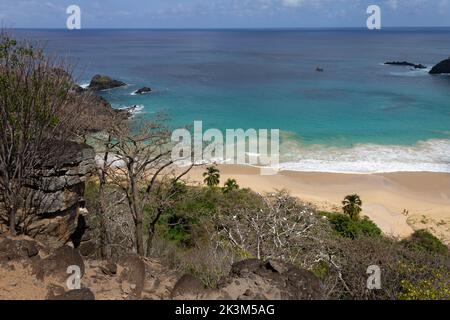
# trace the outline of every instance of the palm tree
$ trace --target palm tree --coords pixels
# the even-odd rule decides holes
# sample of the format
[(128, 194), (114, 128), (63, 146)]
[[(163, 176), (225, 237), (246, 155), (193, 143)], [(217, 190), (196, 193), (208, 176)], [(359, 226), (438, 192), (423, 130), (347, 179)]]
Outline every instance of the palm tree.
[(229, 179), (225, 182), (223, 190), (224, 193), (228, 193), (234, 190), (235, 190), (239, 189), (239, 185), (238, 185), (236, 180), (234, 179)]
[(349, 215), (352, 220), (358, 220), (359, 218), (359, 214), (360, 214), (362, 210), (361, 205), (362, 207), (362, 202), (360, 198), (357, 194), (353, 194), (353, 195), (346, 196), (343, 202), (342, 201), (343, 206), (342, 210), (343, 209), (344, 213)]
[(210, 166), (209, 168), (208, 166), (206, 172), (203, 173), (204, 181), (204, 182), (208, 187), (212, 187), (211, 188), (216, 186), (219, 185), (220, 181), (220, 174), (218, 169), (214, 166)]

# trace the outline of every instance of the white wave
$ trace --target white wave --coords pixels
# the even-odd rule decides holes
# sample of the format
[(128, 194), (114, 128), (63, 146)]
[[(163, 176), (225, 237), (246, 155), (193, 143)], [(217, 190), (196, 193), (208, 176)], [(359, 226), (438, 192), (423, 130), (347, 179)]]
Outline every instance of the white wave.
[(90, 83), (88, 81), (87, 83), (83, 83), (79, 84), (80, 87), (84, 89), (87, 89), (89, 87)]
[(116, 108), (119, 110), (127, 110), (131, 115), (132, 118), (138, 114), (146, 113), (144, 105), (135, 105), (133, 106), (121, 106)]
[(282, 157), (280, 166), (282, 170), (287, 170), (307, 172), (359, 173), (363, 174), (374, 173), (399, 172), (443, 172), (450, 173), (450, 140), (436, 140), (438, 139), (420, 142), (413, 146), (389, 145), (365, 144), (359, 144), (349, 148), (316, 146), (302, 147), (295, 144), (290, 146), (288, 151), (284, 150), (281, 151)]
[(429, 67), (425, 69), (408, 69), (407, 71), (399, 72), (389, 72), (389, 74), (393, 76), (406, 77), (414, 77), (427, 76), (431, 70), (431, 68)]
[(130, 111), (132, 114), (136, 114), (143, 113), (143, 112), (145, 108), (145, 106), (143, 105), (137, 105), (133, 107)]

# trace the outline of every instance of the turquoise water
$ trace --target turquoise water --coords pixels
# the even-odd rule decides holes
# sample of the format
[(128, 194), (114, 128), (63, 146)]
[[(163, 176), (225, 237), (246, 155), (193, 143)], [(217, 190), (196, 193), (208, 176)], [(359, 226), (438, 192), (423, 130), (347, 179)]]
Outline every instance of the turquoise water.
[[(450, 29), (394, 29), (381, 32), (372, 32), (364, 30), (132, 30), (84, 30), (77, 32), (42, 30), (17, 30), (18, 35), (44, 41), (49, 52), (63, 54), (76, 63), (76, 73), (79, 83), (86, 83), (96, 73), (106, 74), (130, 84), (126, 87), (100, 93), (118, 108), (134, 105), (142, 106), (135, 116), (147, 118), (161, 111), (168, 112), (173, 127), (192, 125), (194, 120), (202, 120), (204, 128), (255, 128), (280, 129), (282, 133), (282, 159), (284, 168), (305, 171), (355, 172), (424, 171), (450, 172), (450, 76), (429, 76), (426, 70), (412, 70), (406, 67), (384, 66), (384, 61), (405, 60), (432, 66), (450, 55)], [(133, 96), (131, 92), (145, 85), (152, 87), (155, 92), (142, 96)], [(323, 67), (325, 73), (315, 72), (317, 66)]]

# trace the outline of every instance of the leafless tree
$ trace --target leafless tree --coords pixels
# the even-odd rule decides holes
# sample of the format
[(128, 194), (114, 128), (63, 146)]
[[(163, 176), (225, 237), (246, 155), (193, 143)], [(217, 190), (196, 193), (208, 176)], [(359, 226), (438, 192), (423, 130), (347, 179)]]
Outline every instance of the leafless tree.
[(145, 251), (144, 236), (144, 209), (150, 204), (151, 200), (158, 201), (159, 205), (154, 216), (149, 223), (149, 240), (147, 246), (151, 248), (151, 241), (154, 229), (162, 214), (162, 207), (165, 201), (169, 201), (173, 193), (162, 188), (164, 181), (175, 183), (189, 172), (193, 165), (180, 170), (171, 158), (171, 130), (165, 126), (165, 117), (160, 115), (153, 120), (142, 124), (137, 124), (136, 127), (123, 126), (107, 137), (105, 145), (106, 147), (100, 167), (101, 175), (100, 184), (111, 183), (119, 187), (125, 194), (135, 227), (135, 233), (136, 249), (138, 254), (144, 256), (146, 252), (150, 252), (150, 248)]
[(258, 195), (260, 199), (258, 206), (249, 208), (245, 206), (230, 208), (216, 215), (216, 223), (221, 235), (228, 239), (231, 244), (243, 251), (251, 254), (260, 259), (282, 259), (297, 263), (302, 259), (301, 248), (307, 244), (313, 242), (317, 244), (317, 255), (320, 256), (320, 234), (327, 230), (327, 222), (320, 219), (311, 207), (290, 196), (286, 191), (263, 195)]

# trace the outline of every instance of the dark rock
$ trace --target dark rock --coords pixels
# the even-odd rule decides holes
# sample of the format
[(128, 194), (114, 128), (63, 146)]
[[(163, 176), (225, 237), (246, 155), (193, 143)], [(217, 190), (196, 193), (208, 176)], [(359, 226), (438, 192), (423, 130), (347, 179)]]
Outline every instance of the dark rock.
[(445, 60), (444, 60), (439, 63), (431, 69), (430, 74), (450, 74), (450, 58)]
[(148, 87), (145, 87), (141, 88), (136, 91), (135, 90), (135, 94), (140, 95), (151, 92), (152, 90), (152, 89)]
[(91, 241), (86, 241), (88, 242), (82, 242), (79, 247), (80, 254), (84, 257), (89, 257), (94, 256), (97, 250), (97, 247), (95, 242)]
[(426, 69), (427, 67), (421, 64), (416, 64), (405, 61), (399, 62), (401, 61), (395, 61), (393, 62), (387, 62), (384, 64), (388, 65), (403, 66), (407, 66), (414, 67), (416, 69)]
[(104, 98), (100, 96), (93, 96), (91, 98), (93, 102), (92, 106), (89, 110), (91, 117), (97, 121), (91, 121), (88, 123), (89, 127), (88, 129), (93, 132), (98, 132), (103, 130), (113, 121), (122, 120), (126, 120), (131, 116), (127, 109), (114, 109), (108, 101)]
[(98, 91), (110, 89), (119, 87), (127, 85), (125, 83), (121, 81), (115, 80), (107, 76), (101, 75), (95, 75), (92, 79), (88, 88), (94, 91)]
[(95, 300), (95, 296), (91, 290), (87, 288), (83, 288), (83, 289), (76, 290), (72, 290), (64, 293), (64, 294), (56, 296), (50, 296), (48, 300), (67, 300), (72, 301)]
[(111, 261), (107, 261), (105, 265), (100, 266), (100, 270), (106, 275), (112, 276), (117, 274), (117, 265), (113, 262)]
[(70, 266), (77, 266), (80, 268), (81, 276), (82, 277), (85, 271), (85, 267), (84, 262), (78, 250), (68, 246), (64, 246), (55, 250), (48, 258), (43, 259), (39, 261), (33, 265), (33, 271), (38, 279), (44, 279), (45, 277), (52, 276), (57, 278), (61, 280), (61, 281), (65, 281), (69, 275), (67, 272), (67, 268)]
[(205, 290), (204, 286), (200, 280), (191, 275), (185, 274), (187, 275), (182, 276), (177, 282), (174, 287), (171, 294), (172, 298), (185, 295), (194, 294), (194, 295), (199, 294), (205, 291)]
[(274, 260), (268, 260), (266, 264), (266, 268), (269, 269), (273, 270), (275, 272), (282, 274), (288, 271), (288, 269), (285, 264)]
[(8, 237), (0, 236), (0, 263), (7, 263), (13, 261), (24, 261), (32, 259), (39, 259), (38, 255), (39, 251), (39, 246), (35, 241), (31, 240), (10, 238)]
[(65, 294), (66, 291), (64, 287), (59, 285), (54, 284), (50, 284), (48, 287), (48, 290), (47, 299), (51, 299), (52, 298), (55, 296), (59, 296)]
[(317, 67), (316, 70), (318, 72), (324, 72), (324, 69), (319, 67)]
[[(231, 296), (238, 294), (237, 299), (272, 299), (276, 298), (284, 300), (315, 300), (324, 299), (325, 295), (323, 287), (318, 278), (314, 276), (311, 272), (297, 267), (291, 264), (279, 261), (271, 260), (264, 262), (254, 259), (239, 262), (233, 265), (229, 276), (223, 279), (219, 283), (219, 289), (229, 292)], [(236, 279), (239, 279), (240, 286), (236, 286)], [(273, 297), (274, 289), (279, 293)]]
[(140, 298), (144, 287), (145, 275), (145, 264), (139, 256), (135, 255), (127, 255), (118, 259), (117, 265), (121, 267), (122, 271), (121, 269), (119, 276), (119, 280), (121, 283), (122, 291), (127, 294)]

